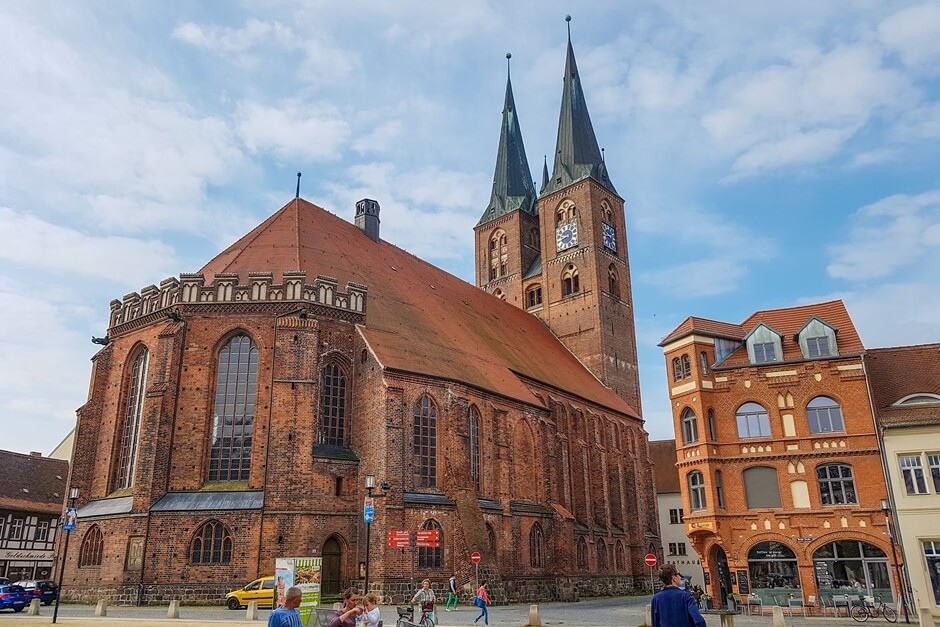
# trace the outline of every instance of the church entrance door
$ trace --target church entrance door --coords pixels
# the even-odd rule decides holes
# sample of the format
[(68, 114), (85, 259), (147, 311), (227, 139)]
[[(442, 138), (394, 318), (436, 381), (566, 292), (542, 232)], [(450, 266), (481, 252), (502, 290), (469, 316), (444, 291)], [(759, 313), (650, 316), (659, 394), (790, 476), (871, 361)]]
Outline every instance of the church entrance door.
[(335, 537), (331, 537), (324, 543), (322, 551), (321, 595), (337, 595), (341, 592), (342, 574), (342, 545)]

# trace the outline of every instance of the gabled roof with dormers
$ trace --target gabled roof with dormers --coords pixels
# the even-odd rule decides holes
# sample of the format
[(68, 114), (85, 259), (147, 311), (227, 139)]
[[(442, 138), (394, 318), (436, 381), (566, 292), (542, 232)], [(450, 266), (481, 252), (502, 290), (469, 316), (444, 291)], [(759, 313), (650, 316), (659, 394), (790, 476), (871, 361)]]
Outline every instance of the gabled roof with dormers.
[[(871, 349), (865, 353), (865, 365), (873, 404), (879, 423), (885, 427), (940, 425), (940, 343), (924, 345)], [(913, 397), (922, 402), (909, 402)], [(936, 402), (931, 402), (932, 397), (937, 397)]]
[[(838, 356), (860, 355), (865, 349), (842, 300), (834, 301), (788, 308), (763, 310), (754, 313), (738, 325), (691, 317), (685, 320), (659, 343), (661, 347), (692, 334), (733, 339), (743, 341), (762, 324), (780, 336), (783, 350), (782, 362), (805, 360), (798, 342), (793, 338), (815, 317), (837, 332)], [(743, 345), (715, 367), (735, 367), (750, 364), (746, 347)]]
[(384, 368), (458, 382), (535, 406), (542, 403), (527, 387), (527, 380), (533, 380), (629, 416), (640, 416), (625, 401), (591, 374), (537, 317), (505, 302), (383, 240), (373, 241), (358, 227), (300, 198), (294, 199), (199, 270), (209, 283), (216, 274), (237, 273), (244, 282), (252, 272), (273, 272), (275, 282), (280, 281), (284, 272), (302, 270), (309, 276), (323, 275), (335, 278), (340, 286), (353, 282), (367, 287), (365, 324), (359, 327), (363, 338)]

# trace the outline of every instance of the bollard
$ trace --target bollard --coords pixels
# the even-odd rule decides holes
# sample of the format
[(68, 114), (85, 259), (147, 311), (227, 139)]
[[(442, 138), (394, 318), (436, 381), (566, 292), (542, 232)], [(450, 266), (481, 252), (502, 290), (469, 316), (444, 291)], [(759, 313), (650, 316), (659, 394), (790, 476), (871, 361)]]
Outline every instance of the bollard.
[(529, 614), (528, 627), (541, 627), (538, 606), (537, 604), (530, 605)]
[(651, 604), (647, 604), (645, 610), (645, 625), (652, 625), (652, 619)]
[(35, 598), (30, 601), (29, 608), (26, 615), (33, 616), (40, 616), (40, 599)]
[(95, 617), (103, 617), (107, 616), (107, 600), (103, 599), (100, 599), (97, 604), (95, 612)]
[(179, 606), (179, 600), (171, 600), (169, 606), (167, 614), (167, 618), (172, 619), (180, 619)]
[(258, 620), (258, 612), (257, 601), (250, 601), (247, 607), (245, 620)]
[(783, 608), (779, 606), (775, 606), (772, 608), (773, 618), (773, 627), (785, 627), (783, 612)]

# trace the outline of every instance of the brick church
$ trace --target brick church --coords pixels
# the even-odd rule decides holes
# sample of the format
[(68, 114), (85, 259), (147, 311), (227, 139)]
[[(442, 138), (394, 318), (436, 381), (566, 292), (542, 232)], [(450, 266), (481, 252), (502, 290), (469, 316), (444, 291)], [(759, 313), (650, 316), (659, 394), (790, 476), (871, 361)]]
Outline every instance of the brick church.
[[(642, 556), (659, 543), (646, 433), (641, 416), (624, 210), (597, 144), (569, 40), (554, 164), (550, 175), (546, 163), (538, 193), (532, 180), (508, 78), (492, 195), (475, 230), (477, 286), (471, 285), (380, 239), (379, 203), (367, 198), (357, 203), (352, 224), (298, 197), (197, 271), (161, 281), (112, 302), (106, 345), (94, 356), (89, 399), (79, 410), (71, 487), (79, 488), (79, 520), (65, 564), (65, 596), (143, 604), (165, 598), (212, 602), (236, 586), (273, 571), (276, 556), (322, 556), (322, 591), (328, 595), (362, 582), (367, 547), (362, 505), (367, 475), (379, 486), (370, 546), (370, 588), (402, 595), (414, 577), (430, 577), (438, 588), (455, 571), (462, 584), (472, 581), (471, 551), (482, 552), (481, 574), (490, 580), (494, 601), (574, 598), (627, 592), (648, 582)], [(388, 531), (438, 530), (439, 547), (388, 548)]]

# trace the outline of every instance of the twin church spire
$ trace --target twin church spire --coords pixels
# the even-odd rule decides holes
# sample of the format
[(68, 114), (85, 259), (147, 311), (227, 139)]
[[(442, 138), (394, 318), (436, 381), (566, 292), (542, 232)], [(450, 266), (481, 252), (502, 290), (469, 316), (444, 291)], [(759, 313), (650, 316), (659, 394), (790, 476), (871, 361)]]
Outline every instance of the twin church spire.
[[(526, 155), (511, 85), (511, 77), (507, 68), (507, 83), (499, 145), (490, 201), (478, 224), (483, 224), (517, 210), (536, 216), (538, 196), (555, 192), (585, 178), (592, 178), (612, 192), (617, 193), (610, 180), (593, 128), (583, 92), (569, 33), (562, 99), (552, 176), (548, 172), (547, 159), (543, 165), (542, 186), (537, 194)], [(511, 55), (507, 54), (507, 63)]]

